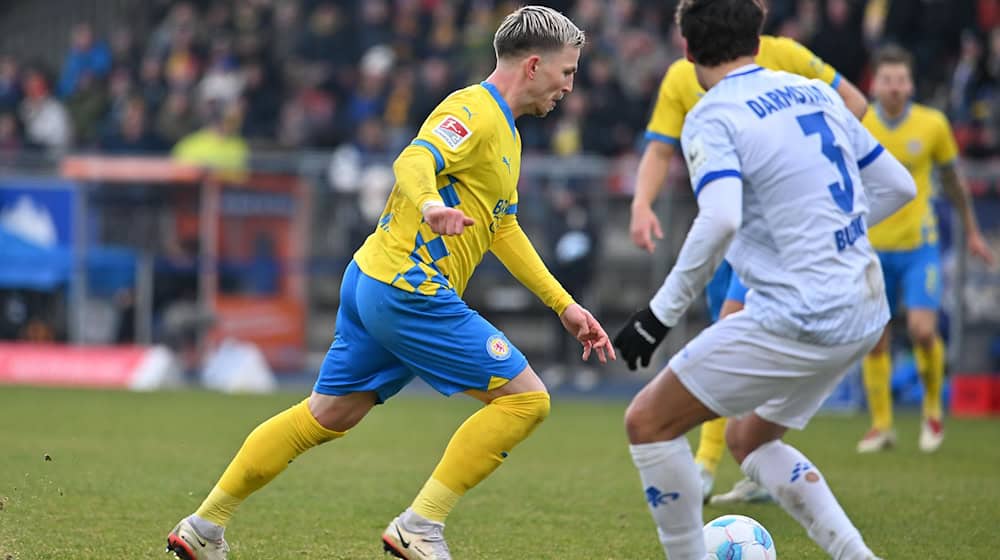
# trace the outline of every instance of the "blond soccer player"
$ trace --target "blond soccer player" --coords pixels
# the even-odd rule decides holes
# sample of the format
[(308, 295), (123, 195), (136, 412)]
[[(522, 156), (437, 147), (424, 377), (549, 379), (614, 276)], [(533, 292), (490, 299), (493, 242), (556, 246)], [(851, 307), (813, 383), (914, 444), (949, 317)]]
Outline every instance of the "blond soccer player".
[(427, 118), (415, 139), (394, 162), (396, 182), (380, 220), (345, 272), (334, 338), (310, 397), (256, 427), (197, 511), (180, 521), (168, 537), (168, 550), (187, 560), (223, 560), (228, 553), (223, 530), (239, 505), (281, 473), (295, 457), (322, 443), (342, 437), (378, 404), (384, 403), (417, 375), (445, 396), (464, 392), (486, 404), (456, 431), (437, 466), (410, 506), (390, 522), (382, 535), (382, 547), (397, 557), (412, 560), (447, 560), (451, 558), (444, 536), (445, 520), (461, 497), (491, 474), (548, 415), (551, 403), (546, 388), (520, 351), (497, 329), (460, 299), (470, 277), (487, 250), (495, 254), (514, 275), (556, 313), (567, 330), (582, 343), (584, 360), (595, 352), (602, 363), (616, 356), (604, 330), (588, 311), (576, 303), (548, 271), (517, 221), (521, 141), (514, 120), (521, 115), (546, 116), (572, 88), (584, 35), (568, 18), (549, 8), (527, 5), (506, 16), (495, 35), (496, 69), (485, 81), (451, 93)]

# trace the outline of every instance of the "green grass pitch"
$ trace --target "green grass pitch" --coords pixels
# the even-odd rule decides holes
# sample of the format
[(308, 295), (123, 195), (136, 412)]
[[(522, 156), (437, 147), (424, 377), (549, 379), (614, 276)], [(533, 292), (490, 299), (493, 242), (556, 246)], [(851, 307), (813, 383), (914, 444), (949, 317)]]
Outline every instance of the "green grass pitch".
[[(195, 509), (252, 427), (300, 398), (299, 394), (227, 396), (202, 392), (135, 393), (3, 387), (0, 398), (0, 560), (129, 559), (164, 558), (165, 535), (179, 518)], [(445, 531), (457, 559), (661, 559), (662, 555), (625, 442), (621, 419), (626, 402), (557, 401), (550, 419), (509, 456), (506, 464), (459, 503)], [(406, 507), (434, 466), (452, 431), (478, 406), (472, 399), (403, 395), (378, 408), (346, 438), (302, 455), (281, 477), (246, 502), (227, 530), (233, 559), (384, 559), (378, 535), (391, 518)], [(899, 448), (891, 453), (859, 457), (853, 447), (866, 426), (866, 418), (819, 417), (805, 430), (788, 437), (822, 469), (840, 500), (875, 550), (889, 560), (994, 558), (1000, 544), (1000, 423), (996, 420), (948, 420), (948, 438), (939, 453), (925, 457), (916, 448), (918, 418), (911, 414), (898, 418)], [(825, 558), (797, 524), (774, 505), (705, 509), (706, 520), (725, 513), (742, 513), (756, 518), (770, 530), (783, 560), (804, 560)], [(729, 457), (721, 467), (717, 489), (725, 490), (740, 474)]]

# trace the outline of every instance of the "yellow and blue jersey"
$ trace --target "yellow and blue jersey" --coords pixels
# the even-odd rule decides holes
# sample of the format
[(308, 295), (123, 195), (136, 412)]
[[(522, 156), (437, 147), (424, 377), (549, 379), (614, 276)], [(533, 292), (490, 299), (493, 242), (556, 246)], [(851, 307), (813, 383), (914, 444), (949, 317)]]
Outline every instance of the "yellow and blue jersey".
[(869, 237), (873, 246), (880, 251), (907, 251), (916, 249), (926, 244), (936, 244), (938, 235), (936, 220), (930, 200), (932, 193), (931, 174), (935, 165), (943, 165), (953, 162), (957, 156), (958, 150), (948, 121), (941, 112), (926, 106), (914, 103), (908, 106), (900, 118), (890, 120), (877, 104), (864, 116), (863, 124), (881, 144), (909, 170), (917, 186), (916, 197), (894, 214), (869, 230)]
[[(693, 63), (681, 58), (672, 64), (663, 78), (646, 132), (645, 139), (664, 142), (678, 146), (685, 117), (706, 92), (698, 83)], [(789, 72), (813, 79), (823, 80), (836, 90), (842, 77), (834, 69), (805, 47), (791, 39), (771, 36), (761, 36), (759, 51), (755, 59), (756, 64), (768, 69)]]
[(521, 142), (510, 107), (492, 84), (484, 82), (454, 92), (442, 101), (425, 121), (408, 149), (428, 150), (434, 157), (438, 193), (446, 205), (460, 209), (476, 223), (459, 235), (446, 238), (437, 235), (423, 222), (421, 208), (401, 192), (398, 183), (393, 189), (375, 230), (355, 254), (354, 259), (366, 275), (406, 291), (434, 296), (440, 288), (452, 289), (461, 296), (473, 271), (493, 244), (494, 237), (504, 223), (515, 221), (518, 201), (517, 187), (521, 158)]

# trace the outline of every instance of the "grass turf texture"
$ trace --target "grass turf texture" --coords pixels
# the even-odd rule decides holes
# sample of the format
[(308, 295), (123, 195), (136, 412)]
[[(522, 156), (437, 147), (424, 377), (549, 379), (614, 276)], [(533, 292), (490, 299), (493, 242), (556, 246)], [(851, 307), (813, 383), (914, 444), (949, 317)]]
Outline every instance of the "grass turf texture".
[[(0, 560), (164, 558), (165, 535), (179, 518), (195, 509), (252, 427), (302, 397), (297, 394), (234, 397), (195, 391), (147, 394), (3, 387), (0, 398)], [(448, 542), (457, 559), (661, 559), (662, 555), (626, 445), (621, 420), (626, 402), (555, 401), (551, 418), (509, 457), (506, 464), (460, 502), (447, 527)], [(305, 454), (274, 482), (245, 503), (228, 529), (233, 559), (384, 559), (378, 535), (391, 518), (406, 507), (434, 466), (451, 433), (478, 404), (469, 398), (400, 397), (377, 409), (346, 438)], [(939, 454), (926, 456), (917, 451), (918, 417), (905, 414), (896, 420), (901, 444), (892, 453), (858, 456), (853, 448), (868, 422), (864, 418), (822, 417), (788, 438), (822, 469), (842, 503), (876, 551), (887, 558), (960, 559), (992, 557), (996, 552), (1000, 488), (1000, 421), (949, 420), (947, 439)], [(763, 523), (774, 537), (780, 558), (802, 560), (825, 558), (797, 524), (775, 505), (705, 508), (705, 520), (727, 513), (748, 514)], [(725, 458), (715, 488), (723, 492), (741, 475), (731, 458)]]

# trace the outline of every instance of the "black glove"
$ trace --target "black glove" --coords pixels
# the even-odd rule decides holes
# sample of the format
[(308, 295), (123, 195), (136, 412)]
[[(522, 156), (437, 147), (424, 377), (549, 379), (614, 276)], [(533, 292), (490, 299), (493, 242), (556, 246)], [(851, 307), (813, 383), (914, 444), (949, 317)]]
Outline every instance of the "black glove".
[(620, 349), (620, 354), (626, 361), (630, 370), (637, 370), (637, 362), (640, 358), (642, 367), (648, 366), (653, 352), (671, 329), (659, 321), (648, 307), (634, 313), (616, 335), (613, 342), (616, 347)]

